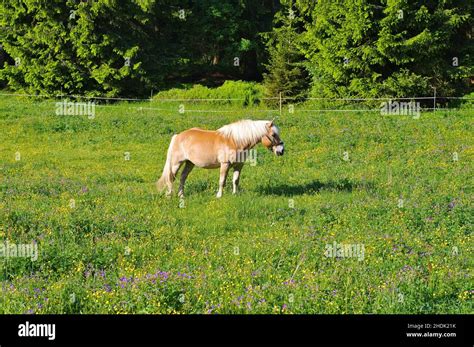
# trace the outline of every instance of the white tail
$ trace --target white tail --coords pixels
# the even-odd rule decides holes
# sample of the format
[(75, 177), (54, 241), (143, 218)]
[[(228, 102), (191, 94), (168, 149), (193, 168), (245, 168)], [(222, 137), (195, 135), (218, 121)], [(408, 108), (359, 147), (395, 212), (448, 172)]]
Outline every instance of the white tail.
[(174, 179), (173, 174), (171, 168), (171, 161), (172, 149), (175, 139), (177, 135), (173, 135), (167, 152), (167, 157), (165, 165), (163, 171), (162, 175), (156, 184), (158, 191), (162, 192), (164, 188), (167, 187), (171, 189)]

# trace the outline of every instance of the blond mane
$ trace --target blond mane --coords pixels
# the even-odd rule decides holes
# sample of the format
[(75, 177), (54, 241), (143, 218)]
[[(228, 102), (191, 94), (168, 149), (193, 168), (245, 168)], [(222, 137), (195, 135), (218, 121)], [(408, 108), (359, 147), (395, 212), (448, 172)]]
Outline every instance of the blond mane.
[[(268, 131), (267, 125), (271, 122), (270, 121), (262, 120), (252, 121), (254, 120), (242, 120), (226, 125), (218, 129), (217, 132), (227, 138), (231, 138), (239, 148), (246, 148), (251, 147), (258, 143), (261, 139)], [(277, 131), (275, 125), (274, 127)]]

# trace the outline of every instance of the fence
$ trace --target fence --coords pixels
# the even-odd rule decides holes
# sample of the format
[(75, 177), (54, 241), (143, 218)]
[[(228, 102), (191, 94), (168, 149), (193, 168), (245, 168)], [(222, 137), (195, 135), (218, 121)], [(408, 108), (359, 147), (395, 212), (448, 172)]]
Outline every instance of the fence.
[[(331, 108), (309, 109), (300, 108), (301, 105), (308, 105), (313, 101), (326, 102), (333, 104), (336, 102), (342, 102), (352, 104), (370, 103), (379, 102), (406, 102), (433, 101), (433, 107), (428, 107), (420, 108), (419, 111), (447, 111), (456, 110), (459, 108), (437, 107), (437, 100), (456, 100), (469, 102), (469, 107), (466, 109), (473, 109), (474, 97), (450, 97), (436, 96), (436, 90), (433, 96), (403, 97), (355, 98), (333, 98), (311, 97), (301, 98), (287, 97), (283, 97), (281, 92), (277, 97), (263, 97), (257, 99), (263, 101), (270, 100), (278, 103), (278, 109), (266, 109), (258, 108), (252, 109), (252, 112), (275, 113), (283, 114), (283, 109), (284, 105), (289, 107), (289, 113), (293, 113), (295, 109), (295, 105), (298, 105), (298, 112), (381, 112), (381, 108), (361, 108), (363, 109)], [(241, 98), (154, 98), (152, 94), (149, 98), (129, 98), (98, 96), (88, 96), (69, 94), (48, 95), (40, 94), (24, 94), (0, 93), (0, 96), (57, 99), (63, 100), (66, 99), (91, 100), (121, 102), (148, 102), (151, 104), (176, 103), (181, 103), (178, 107), (178, 112), (182, 113), (179, 110), (183, 103), (220, 102), (245, 101), (247, 99)], [(201, 109), (187, 109), (186, 112), (203, 113), (218, 113), (235, 112), (235, 110), (229, 110), (221, 109), (217, 110)], [(174, 109), (149, 106), (137, 106), (128, 108), (138, 110), (172, 111)], [(100, 104), (95, 103), (95, 107), (123, 107), (123, 105), (107, 104)], [(293, 103), (287, 103), (292, 100), (297, 102)]]

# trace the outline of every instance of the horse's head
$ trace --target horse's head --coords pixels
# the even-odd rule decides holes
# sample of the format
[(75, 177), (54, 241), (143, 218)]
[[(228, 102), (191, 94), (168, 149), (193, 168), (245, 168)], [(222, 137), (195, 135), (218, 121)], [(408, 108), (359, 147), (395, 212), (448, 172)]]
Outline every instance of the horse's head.
[(264, 146), (279, 156), (284, 154), (284, 143), (281, 139), (279, 135), (279, 131), (278, 126), (274, 125), (273, 121), (269, 121), (267, 124), (267, 133), (263, 136), (261, 141)]

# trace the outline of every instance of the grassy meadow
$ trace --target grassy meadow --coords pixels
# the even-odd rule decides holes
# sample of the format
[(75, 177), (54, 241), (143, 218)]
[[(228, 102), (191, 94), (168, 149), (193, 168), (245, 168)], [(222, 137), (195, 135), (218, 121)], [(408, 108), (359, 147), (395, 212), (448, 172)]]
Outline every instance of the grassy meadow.
[[(185, 201), (158, 195), (154, 184), (162, 171), (171, 134), (196, 126), (212, 130), (238, 119), (273, 119), (279, 112), (267, 112), (261, 107), (219, 106), (206, 103), (186, 104), (186, 111), (179, 114), (177, 104), (156, 102), (124, 103), (96, 107), (96, 116), (56, 116), (54, 100), (43, 101), (11, 96), (0, 96), (0, 241), (16, 244), (37, 243), (39, 258), (0, 257), (0, 313), (182, 313), (205, 314), (252, 313), (294, 314), (299, 313), (473, 313), (472, 236), (474, 222), (473, 197), (474, 124), (471, 110), (424, 112), (420, 118), (371, 112), (303, 112), (297, 105), (292, 115), (285, 110), (276, 121), (285, 144), (285, 156), (277, 157), (259, 145), (256, 166), (243, 166), (240, 194), (232, 196), (230, 175), (223, 198), (216, 200), (219, 170), (194, 169), (187, 181)], [(325, 249), (333, 243), (364, 246), (362, 256), (327, 256)]]

